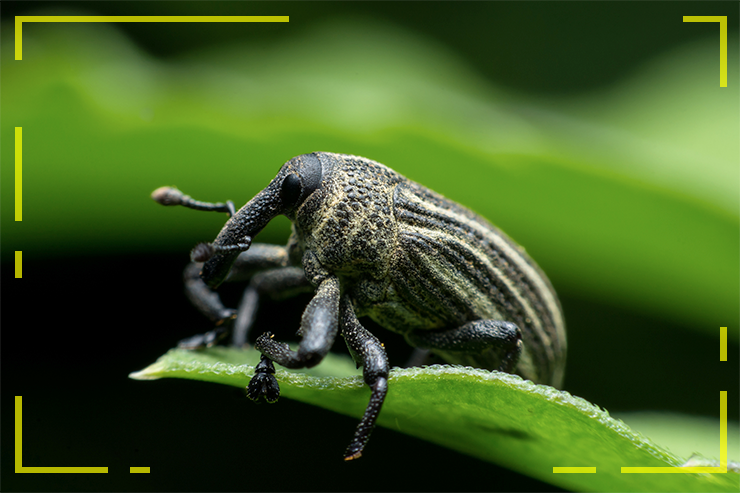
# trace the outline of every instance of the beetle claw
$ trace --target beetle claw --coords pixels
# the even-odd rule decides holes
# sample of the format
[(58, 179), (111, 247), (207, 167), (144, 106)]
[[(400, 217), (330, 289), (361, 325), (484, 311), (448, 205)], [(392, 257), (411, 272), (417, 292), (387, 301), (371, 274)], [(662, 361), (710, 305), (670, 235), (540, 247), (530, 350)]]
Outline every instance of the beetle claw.
[(361, 457), (362, 456), (362, 452), (360, 451), (356, 451), (358, 452), (350, 453), (348, 450), (345, 454), (344, 461), (349, 461), (357, 459)]

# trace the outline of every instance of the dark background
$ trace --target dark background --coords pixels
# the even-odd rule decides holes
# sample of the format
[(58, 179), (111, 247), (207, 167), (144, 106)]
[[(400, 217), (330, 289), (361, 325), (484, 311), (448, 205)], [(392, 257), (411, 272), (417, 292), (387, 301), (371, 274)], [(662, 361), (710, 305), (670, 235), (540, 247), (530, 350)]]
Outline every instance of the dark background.
[[(210, 329), (208, 323), (185, 301), (180, 278), (191, 245), (177, 245), (166, 255), (135, 251), (120, 255), (84, 251), (75, 256), (56, 257), (50, 245), (48, 258), (25, 263), (23, 280), (14, 280), (12, 263), (2, 264), (2, 490), (12, 491), (426, 490), (481, 490), (552, 491), (556, 487), (384, 428), (377, 428), (362, 460), (344, 464), (340, 458), (357, 420), (283, 398), (277, 405), (255, 407), (239, 389), (198, 382), (170, 379), (144, 383), (127, 379), (128, 373), (145, 367), (184, 337)], [(63, 2), (93, 15), (290, 15), (290, 26), (305, 29), (326, 16), (370, 17), (418, 32), (459, 55), (483, 76), (501, 86), (534, 96), (567, 95), (586, 92), (614, 84), (668, 49), (706, 36), (705, 29), (688, 29), (680, 21), (682, 15), (713, 15), (711, 4), (686, 2), (606, 3), (567, 2), (483, 3), (193, 2)], [(700, 361), (695, 355), (716, 353), (716, 340), (613, 306), (584, 302), (569, 292), (560, 292), (569, 329), (569, 357), (565, 389), (613, 411), (660, 409), (716, 416), (716, 388), (738, 389), (738, 378), (717, 362)], [(236, 38), (271, 42), (281, 36), (280, 25), (201, 24), (187, 33), (173, 25), (121, 24), (121, 28), (146, 51), (162, 59)], [(13, 474), (13, 398), (23, 394), (24, 464), (43, 466), (108, 466), (109, 474)], [(269, 303), (263, 307), (257, 324), (296, 323), (305, 304), (305, 298), (285, 306)], [(667, 385), (682, 382), (693, 388), (710, 381), (706, 396), (660, 395), (650, 392), (657, 382)], [(2, 18), (35, 13), (37, 8), (57, 8), (62, 2), (2, 2)], [(504, 43), (516, 46), (516, 56), (486, 48)], [(129, 466), (151, 466), (151, 475), (128, 474)], [(595, 337), (588, 327), (606, 324), (616, 328)], [(3, 259), (10, 260), (13, 246), (3, 241)], [(393, 364), (403, 364), (406, 353), (391, 354)], [(729, 416), (738, 416), (738, 403), (731, 398)], [(235, 289), (225, 294), (227, 300), (239, 296)], [(384, 342), (394, 338), (383, 331)]]

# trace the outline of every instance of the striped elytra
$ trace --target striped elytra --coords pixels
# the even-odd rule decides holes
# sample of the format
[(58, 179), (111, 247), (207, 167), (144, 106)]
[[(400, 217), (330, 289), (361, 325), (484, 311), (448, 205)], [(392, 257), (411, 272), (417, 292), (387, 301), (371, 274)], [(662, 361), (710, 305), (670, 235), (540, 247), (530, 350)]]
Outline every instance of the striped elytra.
[[(566, 350), (566, 335), (560, 303), (547, 276), (519, 245), (481, 216), (379, 163), (362, 157), (328, 153), (316, 153), (322, 164), (325, 184), (297, 210), (292, 241), (301, 254), (307, 249), (313, 251), (324, 265), (338, 275), (344, 287), (351, 292), (357, 313), (368, 316), (387, 329), (403, 334), (413, 330), (437, 330), (459, 326), (469, 321), (487, 319), (513, 322), (521, 329), (524, 345), (515, 373), (535, 382), (558, 386), (562, 385)], [(499, 360), (479, 354), (441, 355), (450, 362), (495, 370)]]

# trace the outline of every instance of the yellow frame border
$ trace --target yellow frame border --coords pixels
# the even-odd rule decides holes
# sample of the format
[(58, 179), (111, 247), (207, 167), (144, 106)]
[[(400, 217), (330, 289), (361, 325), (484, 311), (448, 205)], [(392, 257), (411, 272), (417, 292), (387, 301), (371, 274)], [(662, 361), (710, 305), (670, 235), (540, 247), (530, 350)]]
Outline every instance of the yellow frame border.
[[(15, 16), (15, 60), (22, 60), (22, 22), (163, 22), (289, 22), (289, 16)], [(720, 391), (720, 467), (621, 467), (621, 473), (727, 473), (727, 391)], [(15, 473), (108, 473), (108, 467), (23, 467), (22, 462), (22, 396), (15, 396)], [(727, 87), (727, 16), (683, 16), (683, 22), (720, 22), (720, 87)], [(22, 127), (16, 127), (16, 221), (21, 221), (21, 200)], [(553, 473), (596, 473), (596, 467), (553, 467)], [(150, 467), (130, 467), (130, 473), (150, 473)], [(16, 251), (16, 277), (20, 277), (20, 252)], [(720, 361), (726, 361), (726, 346), (724, 346), (724, 358)], [(726, 328), (722, 328), (724, 336), (726, 339)]]
[(679, 466), (673, 467), (621, 467), (621, 473), (727, 473), (727, 391), (720, 391), (720, 467), (705, 467), (701, 466), (689, 467), (683, 467)]
[[(720, 467), (698, 466), (691, 466), (685, 467), (681, 466), (667, 467), (621, 467), (621, 473), (727, 473), (727, 418), (727, 391), (720, 391)], [(596, 473), (596, 467), (553, 467), (553, 473)], [(727, 361), (727, 327), (720, 327), (720, 361)]]
[(720, 87), (727, 87), (727, 23), (727, 16), (683, 16), (683, 22), (718, 22), (720, 25)]
[(15, 473), (108, 473), (108, 467), (27, 467), (22, 465), (22, 396), (15, 396)]
[(289, 22), (289, 16), (15, 16), (15, 60), (22, 60), (22, 24), (25, 22), (78, 22), (82, 23), (95, 22)]

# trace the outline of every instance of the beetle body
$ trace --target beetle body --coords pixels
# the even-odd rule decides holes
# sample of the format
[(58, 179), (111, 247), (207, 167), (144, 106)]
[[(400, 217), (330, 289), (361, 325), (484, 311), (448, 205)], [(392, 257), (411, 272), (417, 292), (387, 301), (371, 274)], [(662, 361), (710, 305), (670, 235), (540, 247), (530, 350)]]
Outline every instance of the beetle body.
[[(307, 251), (313, 251), (321, 265), (339, 276), (341, 285), (349, 292), (358, 316), (368, 316), (385, 328), (406, 335), (414, 331), (458, 327), (469, 321), (484, 319), (511, 321), (521, 329), (524, 345), (516, 372), (533, 381), (559, 386), (562, 381), (565, 351), (564, 323), (556, 295), (545, 275), (517, 244), (483, 218), (458, 204), (410, 180), (381, 164), (361, 157), (321, 153), (325, 183), (290, 216), (295, 226), (289, 244), (294, 245), (296, 261)], [(447, 361), (494, 370), (501, 364), (494, 355), (472, 354), (452, 355), (446, 354)]]
[[(263, 273), (250, 278), (251, 306), (258, 295), (312, 289), (317, 293), (304, 313), (299, 332), (303, 338), (296, 352), (267, 335), (259, 336), (256, 346), (264, 355), (250, 386), (250, 397), (278, 398), (272, 360), (287, 367), (308, 367), (319, 363), (340, 331), (374, 394), (345, 459), (360, 457), (385, 396), (389, 367), (381, 342), (361, 326), (356, 317), (368, 316), (380, 325), (403, 335), (411, 345), (430, 350), (451, 363), (516, 373), (535, 382), (558, 386), (562, 383), (566, 348), (565, 328), (558, 299), (547, 277), (519, 246), (481, 216), (374, 161), (356, 156), (317, 152), (295, 157), (284, 165), (272, 183), (236, 213), (225, 204), (210, 204), (211, 210), (230, 212), (231, 216), (213, 243), (197, 247), (193, 254), (195, 262), (204, 261), (199, 279), (191, 275), (190, 297), (200, 309), (218, 323), (231, 318), (234, 312), (224, 308), (213, 291), (223, 280), (237, 280), (258, 269)], [(285, 249), (250, 249), (252, 238), (277, 214), (284, 214), (292, 221), (292, 234)], [(152, 194), (159, 203), (203, 209), (210, 205), (194, 201), (172, 189), (162, 188)], [(256, 308), (240, 308), (234, 329), (242, 343)]]

